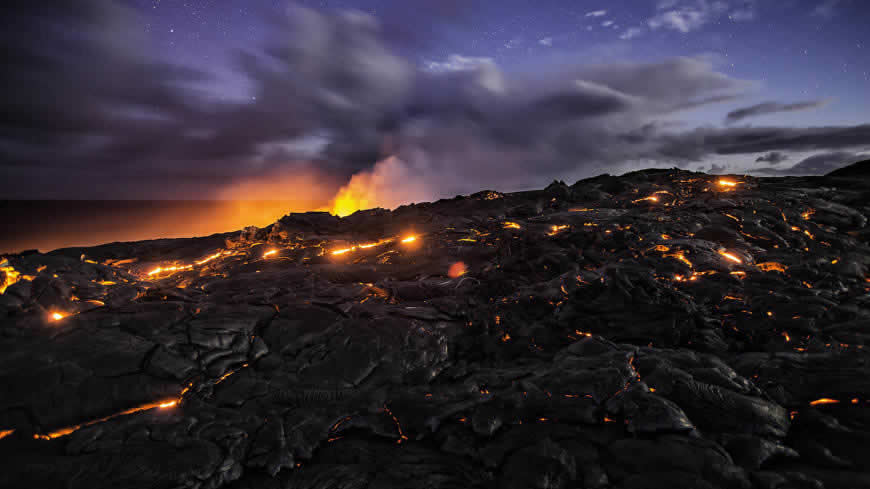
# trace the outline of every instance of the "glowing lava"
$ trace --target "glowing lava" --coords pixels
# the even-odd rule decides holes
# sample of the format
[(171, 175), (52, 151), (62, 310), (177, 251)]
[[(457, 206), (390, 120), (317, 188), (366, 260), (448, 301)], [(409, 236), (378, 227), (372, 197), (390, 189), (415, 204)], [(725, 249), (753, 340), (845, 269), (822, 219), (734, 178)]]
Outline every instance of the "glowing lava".
[(263, 256), (263, 258), (266, 258), (272, 255), (273, 255), (277, 254), (278, 250), (270, 250), (266, 252), (265, 252)]
[(10, 265), (5, 258), (0, 264), (0, 272), (3, 272), (3, 278), (0, 282), (0, 294), (4, 293), (7, 287), (11, 286), (19, 280), (20, 274)]
[(401, 243), (410, 243), (416, 241), (416, 236), (410, 236), (401, 240)]
[(718, 185), (727, 189), (730, 189), (736, 187), (739, 183), (732, 180), (724, 179), (719, 179), (717, 182)]
[(817, 400), (810, 402), (811, 407), (812, 406), (830, 404), (837, 404), (841, 401), (834, 399), (826, 398), (822, 398)]
[(466, 265), (462, 262), (455, 262), (449, 267), (448, 272), (448, 277), (453, 278), (457, 278), (465, 274), (467, 271)]
[(57, 321), (58, 321), (64, 318), (66, 316), (65, 315), (59, 312), (55, 312), (51, 314), (51, 316), (52, 320)]
[[(161, 401), (149, 403), (135, 407), (113, 414), (100, 418), (88, 421), (80, 424), (67, 427), (45, 434), (34, 434), (32, 438), (40, 440), (51, 440), (68, 435), (82, 428), (86, 427), (118, 417), (157, 408), (164, 409), (170, 408), (176, 406), (181, 398), (181, 395), (178, 399)], [(186, 388), (182, 393), (186, 392)]]
[(569, 225), (551, 225), (551, 231), (547, 234), (551, 236), (552, 236), (557, 234), (569, 228)]
[(739, 264), (743, 263), (742, 262), (742, 260), (734, 254), (730, 253), (725, 250), (719, 250), (718, 253), (722, 256), (729, 260)]

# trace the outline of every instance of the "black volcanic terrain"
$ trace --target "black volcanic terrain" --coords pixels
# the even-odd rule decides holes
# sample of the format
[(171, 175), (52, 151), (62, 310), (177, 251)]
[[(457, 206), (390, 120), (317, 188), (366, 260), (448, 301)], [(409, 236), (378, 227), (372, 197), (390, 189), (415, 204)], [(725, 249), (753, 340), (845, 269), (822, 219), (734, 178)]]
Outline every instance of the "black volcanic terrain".
[(544, 190), (504, 194), (492, 191), (395, 209), (362, 211), (342, 219), (325, 213), (290, 214), (270, 226), (202, 238), (157, 240), (4, 256), (0, 263), (0, 487), (67, 488), (613, 488), (636, 489), (695, 488), (870, 488), (870, 231), (870, 181), (858, 178), (714, 176), (677, 170), (650, 170), (583, 180), (569, 186), (556, 181)]

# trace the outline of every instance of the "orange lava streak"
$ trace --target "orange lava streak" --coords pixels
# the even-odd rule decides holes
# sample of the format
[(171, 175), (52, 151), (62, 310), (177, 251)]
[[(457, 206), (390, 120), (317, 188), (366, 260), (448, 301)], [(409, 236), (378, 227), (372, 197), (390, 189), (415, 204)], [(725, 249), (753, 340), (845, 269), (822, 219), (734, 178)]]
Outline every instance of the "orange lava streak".
[(416, 241), (416, 236), (410, 236), (401, 240), (401, 243), (410, 243)]
[(810, 402), (811, 407), (812, 406), (828, 404), (836, 404), (840, 402), (839, 400), (827, 398), (822, 398), (817, 400)]
[(80, 424), (67, 427), (45, 434), (34, 434), (32, 438), (42, 440), (51, 440), (68, 435), (82, 428), (110, 420), (114, 418), (152, 409), (159, 408), (164, 409), (176, 406), (181, 398), (171, 400), (167, 400), (149, 403), (132, 408), (107, 416), (85, 422)]
[(736, 263), (742, 263), (742, 260), (735, 255), (724, 250), (719, 250), (718, 253), (722, 256)]
[(717, 182), (718, 185), (724, 187), (731, 188), (735, 187), (740, 183), (731, 180), (723, 179), (719, 179)]
[(51, 316), (52, 320), (57, 321), (58, 321), (64, 318), (65, 316), (66, 315), (58, 312), (54, 312)]
[(266, 258), (270, 256), (278, 253), (278, 250), (270, 250), (266, 252), (265, 252), (263, 256), (263, 258)]
[(756, 264), (757, 267), (763, 271), (768, 272), (775, 271), (784, 273), (787, 269), (785, 266), (777, 262), (764, 262)]
[(658, 202), (658, 197), (654, 195), (653, 195), (651, 196), (650, 196), (638, 199), (632, 201), (632, 203), (639, 203), (637, 202), (647, 201)]
[(14, 433), (15, 431), (14, 429), (10, 429), (8, 430), (0, 430), (0, 439), (2, 439)]
[(521, 229), (521, 227), (518, 223), (514, 222), (507, 222), (503, 223), (503, 225), (504, 228)]

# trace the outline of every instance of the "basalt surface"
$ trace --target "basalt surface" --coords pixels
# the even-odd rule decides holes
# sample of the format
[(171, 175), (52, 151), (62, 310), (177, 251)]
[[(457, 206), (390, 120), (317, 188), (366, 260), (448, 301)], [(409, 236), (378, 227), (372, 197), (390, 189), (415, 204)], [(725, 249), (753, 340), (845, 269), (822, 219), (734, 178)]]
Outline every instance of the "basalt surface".
[(492, 191), (395, 209), (363, 211), (341, 219), (324, 213), (290, 214), (269, 227), (200, 238), (146, 241), (0, 257), (0, 487), (69, 488), (639, 488), (870, 488), (870, 301), (869, 184), (858, 179), (724, 177), (674, 170), (651, 170), (582, 180), (570, 186), (557, 181), (541, 191), (504, 194)]

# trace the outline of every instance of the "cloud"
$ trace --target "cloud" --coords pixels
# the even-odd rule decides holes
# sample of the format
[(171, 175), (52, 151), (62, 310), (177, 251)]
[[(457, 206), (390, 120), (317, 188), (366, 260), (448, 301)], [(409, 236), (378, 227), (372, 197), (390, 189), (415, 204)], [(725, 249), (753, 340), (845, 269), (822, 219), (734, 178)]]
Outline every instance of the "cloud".
[(787, 104), (783, 104), (775, 102), (764, 102), (748, 107), (741, 108), (730, 112), (726, 115), (725, 123), (735, 123), (745, 118), (784, 112), (791, 112), (812, 109), (821, 107), (829, 103), (830, 99), (821, 99)]
[(608, 27), (614, 24), (614, 22), (610, 20), (606, 20), (602, 22), (601, 21), (601, 26), (606, 27)]
[(857, 154), (849, 152), (828, 152), (811, 156), (801, 161), (790, 168), (785, 169), (773, 168), (761, 168), (753, 170), (753, 173), (758, 173), (772, 175), (790, 175), (801, 176), (822, 175), (869, 157), (865, 154)]
[(643, 29), (636, 27), (632, 27), (625, 30), (619, 37), (623, 40), (630, 40), (640, 36), (643, 34)]
[(541, 39), (537, 42), (541, 45), (546, 46), (552, 46), (553, 42), (553, 38), (551, 37), (546, 37)]
[(504, 44), (504, 47), (510, 49), (518, 47), (522, 42), (522, 40), (518, 38), (515, 38), (508, 41)]
[(836, 13), (837, 8), (841, 1), (842, 0), (825, 0), (817, 5), (811, 12), (811, 15), (821, 17), (828, 19), (832, 18)]
[(772, 165), (776, 165), (788, 159), (788, 155), (786, 155), (780, 152), (774, 151), (758, 157), (755, 161), (760, 162), (768, 163)]
[(607, 14), (607, 10), (598, 10), (594, 11), (586, 12), (585, 17), (599, 17), (603, 16)]
[(658, 134), (648, 139), (657, 142), (656, 154), (660, 157), (667, 155), (673, 158), (688, 161), (699, 161), (710, 154), (729, 155), (760, 153), (775, 151), (800, 151), (843, 150), (864, 147), (870, 144), (870, 124), (854, 126), (801, 127), (758, 127), (718, 129), (710, 128), (700, 128), (676, 134)]
[(646, 23), (651, 30), (666, 29), (686, 33), (698, 30), (704, 26), (717, 20), (726, 15), (733, 21), (747, 21), (756, 18), (756, 0), (745, 0), (730, 3), (722, 0), (663, 0), (658, 3), (656, 15), (648, 19)]
[(104, 0), (83, 0), (72, 6), (39, 3), (38, 7), (22, 3), (0, 36), (8, 48), (1, 53), (8, 88), (0, 96), (4, 119), (0, 124), (0, 193), (9, 198), (212, 198), (241, 183), (252, 196), (260, 185), (293, 179), (293, 175), (325, 175), (333, 189), (357, 174), (382, 177), (390, 170), (409, 179), (408, 188), (426, 188), (426, 196), (402, 196), (416, 200), (466, 193), (485, 187), (512, 190), (541, 186), (556, 178), (570, 179), (608, 171), (632, 161), (679, 165), (699, 162), (712, 155), (754, 154), (773, 151), (848, 151), (870, 143), (870, 126), (803, 128), (701, 128), (690, 130), (664, 122), (676, 112), (732, 99), (753, 89), (756, 84), (717, 71), (708, 58), (673, 58), (650, 63), (625, 62), (596, 65), (561, 63), (530, 72), (503, 72), (492, 58), (454, 55), (420, 64), (401, 54), (395, 34), (369, 15), (352, 12), (324, 12), (295, 6), (278, 20), (260, 50), (235, 54), (237, 75), (249, 81), (256, 99), (223, 102), (207, 95), (200, 87), (212, 81), (210, 75), (170, 64), (145, 52), (135, 11)]

